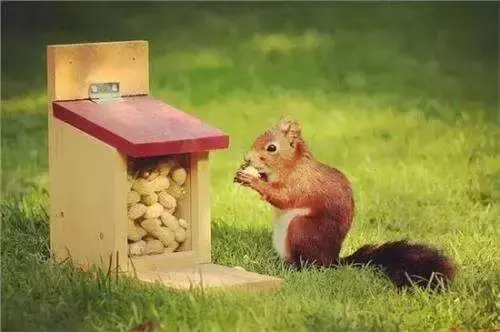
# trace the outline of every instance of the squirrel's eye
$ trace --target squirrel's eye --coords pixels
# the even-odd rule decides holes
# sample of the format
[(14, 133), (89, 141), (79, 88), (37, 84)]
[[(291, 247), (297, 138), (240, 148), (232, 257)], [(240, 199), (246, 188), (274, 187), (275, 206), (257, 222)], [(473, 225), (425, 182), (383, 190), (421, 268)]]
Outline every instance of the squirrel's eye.
[(270, 152), (276, 152), (277, 150), (277, 148), (275, 144), (269, 144), (266, 148), (267, 151)]

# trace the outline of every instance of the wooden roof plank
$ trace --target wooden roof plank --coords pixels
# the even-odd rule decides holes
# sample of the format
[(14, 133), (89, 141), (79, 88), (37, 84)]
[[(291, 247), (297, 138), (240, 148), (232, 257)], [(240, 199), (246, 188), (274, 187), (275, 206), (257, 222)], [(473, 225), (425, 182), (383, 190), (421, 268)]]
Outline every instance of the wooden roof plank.
[(123, 97), (124, 101), (113, 104), (98, 104), (88, 99), (71, 101), (57, 101), (53, 103), (53, 116), (114, 147), (126, 155), (134, 157), (156, 156), (158, 155), (188, 153), (227, 148), (229, 144), (229, 136), (218, 129), (204, 122), (193, 116), (179, 110), (148, 95), (140, 96)]

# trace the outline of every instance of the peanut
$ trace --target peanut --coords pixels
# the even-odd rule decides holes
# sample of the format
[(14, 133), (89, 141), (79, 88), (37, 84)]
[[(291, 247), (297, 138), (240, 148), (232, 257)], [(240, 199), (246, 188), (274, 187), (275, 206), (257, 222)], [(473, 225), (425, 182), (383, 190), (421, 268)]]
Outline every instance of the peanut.
[(166, 190), (170, 186), (170, 182), (168, 178), (165, 176), (159, 176), (150, 182), (152, 187), (155, 192), (158, 192)]
[(129, 208), (128, 212), (128, 216), (129, 218), (134, 220), (139, 218), (143, 216), (146, 212), (147, 208), (144, 204), (140, 203), (137, 203)]
[(139, 256), (143, 254), (145, 250), (146, 246), (146, 242), (143, 240), (141, 240), (136, 242), (128, 244), (129, 254), (131, 256)]
[(174, 233), (167, 228), (161, 226), (160, 220), (156, 218), (154, 219), (146, 219), (140, 224), (147, 232), (147, 233), (161, 241), (164, 246), (166, 247), (173, 242), (175, 242), (175, 237)]
[(170, 194), (172, 196), (177, 199), (181, 198), (186, 194), (186, 190), (180, 186), (176, 183), (175, 182), (171, 182), (169, 188), (167, 188), (166, 192)]
[(144, 254), (148, 255), (153, 254), (160, 254), (164, 252), (165, 248), (161, 241), (153, 238), (147, 238), (145, 241), (145, 247)]
[(160, 162), (157, 166), (158, 171), (159, 169), (160, 175), (165, 176), (169, 174), (172, 169), (174, 165), (174, 162), (170, 160)]
[(128, 240), (133, 241), (135, 242), (140, 240), (146, 235), (146, 231), (135, 223), (133, 219), (128, 218), (128, 229), (127, 236)]
[(250, 175), (254, 177), (258, 177), (260, 176), (259, 171), (255, 168), (251, 166), (249, 166), (242, 169), (243, 174), (244, 173)]
[(135, 180), (132, 186), (133, 191), (134, 190), (142, 196), (143, 195), (147, 195), (155, 191), (155, 187), (153, 183), (148, 181), (148, 180), (141, 178)]
[(176, 210), (177, 203), (176, 199), (165, 191), (163, 191), (158, 194), (158, 202), (165, 207), (165, 209), (171, 213), (172, 213)]
[(163, 211), (163, 212), (160, 217), (161, 222), (162, 220), (163, 225), (167, 227), (171, 230), (174, 231), (178, 228), (179, 228), (179, 224), (177, 218), (167, 211)]
[(158, 195), (155, 193), (153, 192), (146, 195), (141, 196), (141, 198), (142, 202), (148, 206), (152, 206), (154, 204), (158, 202)]
[(145, 212), (144, 216), (146, 219), (155, 218), (159, 218), (161, 215), (164, 209), (162, 205), (158, 203), (155, 203), (150, 206), (148, 206), (146, 211)]
[(132, 190), (128, 192), (127, 199), (127, 203), (129, 206), (134, 205), (139, 202), (141, 198), (139, 194), (136, 191)]
[(165, 252), (169, 252), (170, 253), (175, 251), (180, 245), (178, 242), (172, 241), (174, 242), (171, 242), (167, 247), (166, 245)]
[(185, 229), (187, 229), (188, 225), (186, 221), (187, 220), (185, 220), (181, 218), (178, 219), (179, 226)]
[(172, 171), (170, 176), (174, 182), (180, 186), (181, 186), (186, 182), (187, 176), (187, 172), (184, 168), (180, 167)]
[(175, 241), (179, 243), (183, 243), (186, 239), (187, 235), (187, 233), (185, 229), (181, 227), (180, 227), (174, 231)]

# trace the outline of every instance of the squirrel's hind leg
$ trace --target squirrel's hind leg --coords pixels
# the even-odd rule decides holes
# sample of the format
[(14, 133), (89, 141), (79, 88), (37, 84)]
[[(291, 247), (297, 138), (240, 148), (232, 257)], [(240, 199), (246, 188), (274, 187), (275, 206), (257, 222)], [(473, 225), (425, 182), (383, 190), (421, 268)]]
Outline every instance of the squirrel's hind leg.
[(300, 269), (310, 266), (323, 267), (331, 267), (337, 264), (342, 240), (338, 238), (338, 233), (333, 229), (321, 229), (324, 227), (318, 227), (318, 223), (314, 222), (314, 216), (297, 216), (290, 224), (288, 230), (287, 238), (289, 249), (289, 256), (286, 261)]

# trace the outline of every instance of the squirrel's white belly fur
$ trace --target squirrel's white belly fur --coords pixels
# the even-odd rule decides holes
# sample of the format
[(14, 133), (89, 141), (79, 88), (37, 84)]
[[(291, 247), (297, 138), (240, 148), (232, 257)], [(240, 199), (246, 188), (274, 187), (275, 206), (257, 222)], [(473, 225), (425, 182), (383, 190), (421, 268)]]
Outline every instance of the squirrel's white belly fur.
[(286, 258), (286, 247), (285, 240), (288, 232), (288, 228), (291, 222), (295, 217), (300, 216), (304, 216), (310, 213), (310, 208), (296, 208), (298, 209), (283, 210), (275, 209), (275, 213), (276, 217), (272, 224), (273, 226), (273, 245), (275, 249), (281, 258)]

